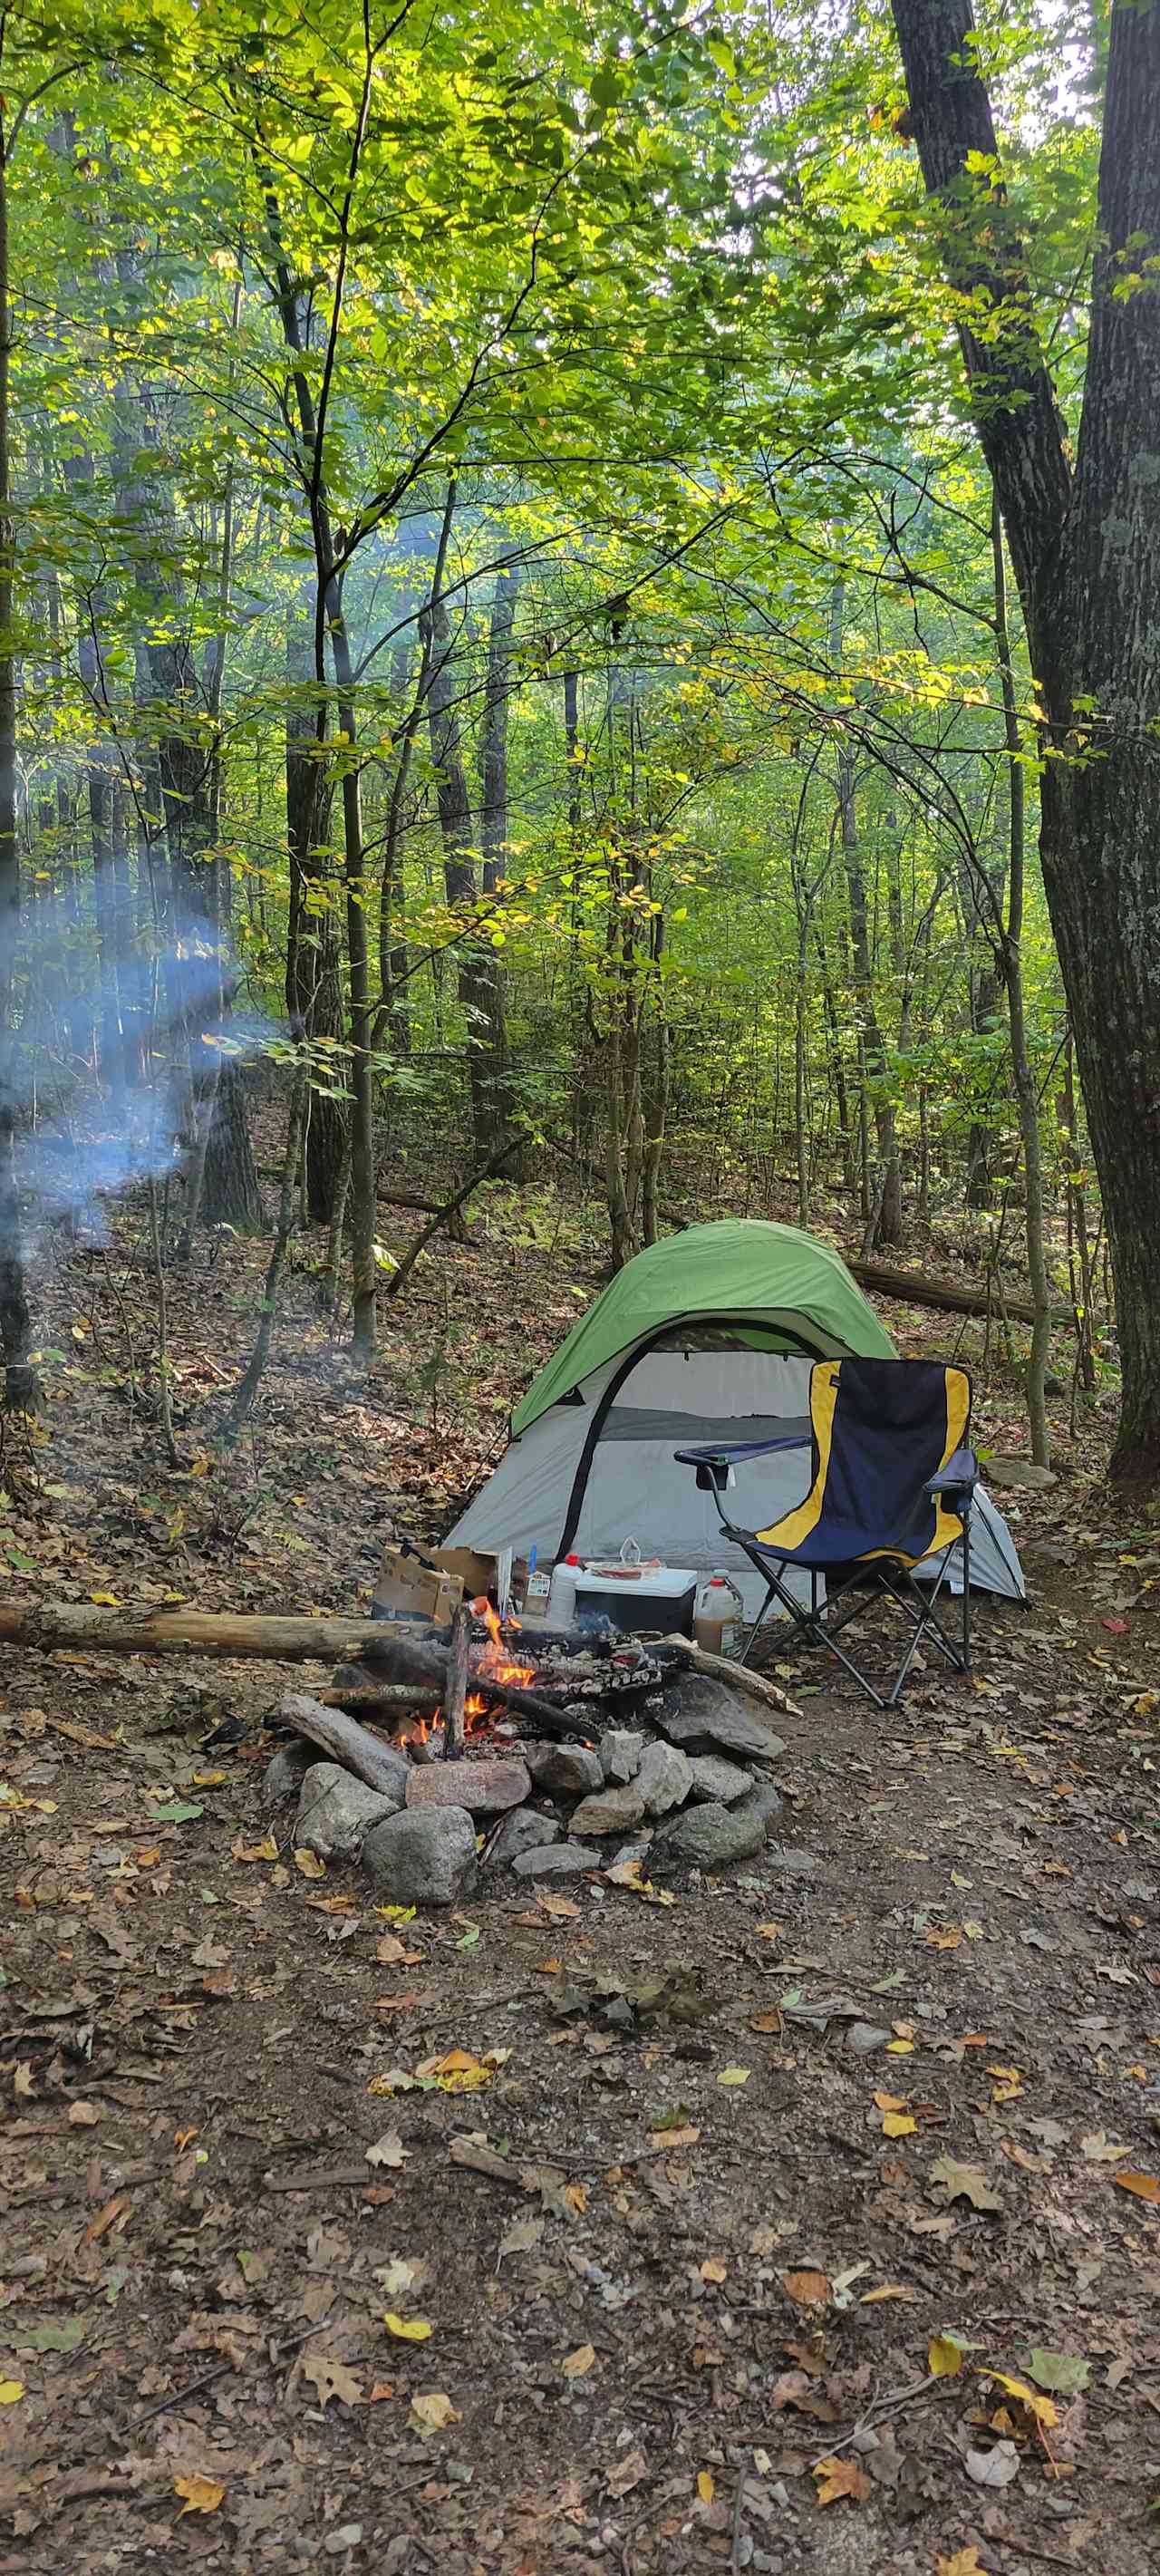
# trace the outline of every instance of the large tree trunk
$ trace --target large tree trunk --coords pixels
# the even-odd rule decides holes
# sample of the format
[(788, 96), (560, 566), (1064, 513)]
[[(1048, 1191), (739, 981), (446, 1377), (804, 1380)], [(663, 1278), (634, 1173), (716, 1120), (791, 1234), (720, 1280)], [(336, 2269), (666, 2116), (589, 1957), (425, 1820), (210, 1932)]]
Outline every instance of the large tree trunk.
[(1075, 476), (1039, 338), (1023, 248), (1001, 188), (991, 184), (998, 154), (989, 97), (976, 69), (970, 0), (892, 0), (925, 184), (943, 208), (943, 259), (963, 310), (986, 310), (990, 328), (984, 341), (963, 321), (959, 333), (977, 429), (1003, 515), (1045, 717), (1041, 810), (1042, 871), (1065, 984), (1113, 1260), (1123, 1380), (1116, 1468), (1153, 1479), (1160, 1468), (1160, 1019), (1155, 1002), (1160, 973), (1160, 761), (1152, 737), (1160, 691), (1160, 522), (1155, 474), (1156, 422), (1160, 404), (1160, 301), (1150, 266), (1160, 246), (1160, 7), (1112, 7), (1086, 382)]
[(0, 103), (0, 1346), (3, 1352), (6, 1400), (11, 1405), (28, 1411), (38, 1398), (38, 1381), (28, 1359), (31, 1331), (25, 1284), (15, 1152), (15, 1124), (18, 1093), (15, 1065), (15, 1034), (12, 1024), (14, 951), (20, 912), (20, 886), (17, 801), (17, 674), (13, 626), (16, 534), (12, 510), (9, 423), (11, 320), (9, 284), (6, 109)]
[[(287, 958), (286, 995), (288, 1012), (309, 1041), (340, 1041), (342, 1033), (341, 944), (329, 877), (328, 833), (332, 792), (318, 750), (317, 711), (310, 686), (314, 676), (313, 630), (309, 617), (292, 608), (287, 621), (286, 811), (290, 877), (290, 919)], [(308, 1215), (317, 1223), (329, 1225), (345, 1146), (346, 1120), (343, 1101), (335, 1089), (320, 1078), (320, 1062), (315, 1055), (305, 1120), (305, 1196)]]
[(465, 916), (458, 974), (458, 995), (466, 1016), (466, 1054), (475, 1158), (484, 1161), (506, 1140), (510, 1122), (510, 1087), (502, 973), (494, 951), (469, 918), (477, 903), (472, 813), (455, 692), (454, 647), (445, 598), (434, 594), (423, 619), (430, 663), (427, 693), (431, 748), (444, 853), (444, 875), (448, 906)]
[[(866, 1249), (900, 1244), (903, 1235), (900, 1170), (894, 1109), (888, 1094), (889, 1073), (886, 1048), (876, 1009), (874, 968), (865, 880), (857, 827), (856, 757), (853, 745), (842, 742), (838, 754), (838, 784), (841, 842), (847, 883), (850, 933), (864, 1054), (865, 1086), (869, 1091), (880, 1165), (876, 1190), (870, 1193), (869, 1230)], [(831, 615), (831, 660), (837, 670), (841, 665), (844, 585), (838, 582), (834, 590)]]

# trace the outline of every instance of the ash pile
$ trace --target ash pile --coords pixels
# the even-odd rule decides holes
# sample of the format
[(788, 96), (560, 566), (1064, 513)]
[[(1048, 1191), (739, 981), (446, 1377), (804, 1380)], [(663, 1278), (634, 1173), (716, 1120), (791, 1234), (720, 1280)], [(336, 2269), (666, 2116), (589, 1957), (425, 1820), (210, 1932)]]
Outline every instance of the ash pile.
[(357, 1860), (379, 1899), (398, 1904), (453, 1905), (472, 1892), (482, 1873), (538, 1882), (625, 1868), (651, 1877), (695, 1867), (711, 1873), (752, 1858), (773, 1834), (783, 1806), (773, 1778), (786, 1746), (771, 1723), (778, 1707), (796, 1714), (786, 1697), (749, 1675), (737, 1685), (693, 1671), (684, 1640), (624, 1636), (614, 1631), (549, 1634), (504, 1627), (487, 1602), (458, 1609), (444, 1634), (384, 1634), (381, 1652), (337, 1674), (333, 1688), (317, 1700), (287, 1691), (279, 1715), (291, 1738), (271, 1762), (265, 1791), (270, 1804), (297, 1791), (295, 1842), (324, 1859)]

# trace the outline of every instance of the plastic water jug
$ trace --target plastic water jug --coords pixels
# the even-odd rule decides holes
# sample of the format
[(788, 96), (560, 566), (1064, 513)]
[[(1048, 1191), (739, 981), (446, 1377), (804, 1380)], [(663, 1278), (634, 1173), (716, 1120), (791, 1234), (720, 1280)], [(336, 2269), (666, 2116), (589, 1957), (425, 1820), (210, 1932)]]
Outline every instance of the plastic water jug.
[(715, 1570), (698, 1587), (694, 1612), (694, 1638), (707, 1651), (730, 1657), (739, 1656), (742, 1650), (745, 1624), (743, 1599), (738, 1589), (725, 1570)]

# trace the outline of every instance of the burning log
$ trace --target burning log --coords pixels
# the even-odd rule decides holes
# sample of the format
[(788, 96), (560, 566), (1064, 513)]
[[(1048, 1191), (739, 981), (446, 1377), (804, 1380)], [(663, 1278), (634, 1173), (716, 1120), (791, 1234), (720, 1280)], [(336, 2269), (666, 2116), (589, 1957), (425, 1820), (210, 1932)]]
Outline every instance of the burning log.
[(444, 1716), (444, 1757), (448, 1760), (459, 1760), (463, 1757), (465, 1741), (465, 1704), (468, 1669), (470, 1610), (462, 1604), (452, 1618), (451, 1635), (446, 1664), (446, 1679), (443, 1702)]

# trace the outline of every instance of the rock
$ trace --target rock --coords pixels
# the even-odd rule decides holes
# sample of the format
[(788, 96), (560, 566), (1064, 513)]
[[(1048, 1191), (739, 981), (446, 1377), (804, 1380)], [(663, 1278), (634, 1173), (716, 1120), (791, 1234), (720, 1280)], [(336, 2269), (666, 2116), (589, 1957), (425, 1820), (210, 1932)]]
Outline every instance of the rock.
[(404, 1809), (371, 1829), (363, 1845), (362, 1862), (377, 1891), (390, 1902), (405, 1904), (451, 1904), (474, 1888), (477, 1871), (474, 1825), (465, 1807), (429, 1806)]
[(645, 1813), (644, 1802), (638, 1783), (633, 1782), (617, 1787), (607, 1787), (597, 1794), (586, 1798), (575, 1808), (568, 1831), (575, 1836), (583, 1836), (586, 1832), (598, 1835), (622, 1833), (640, 1823)]
[(573, 1842), (562, 1842), (556, 1845), (528, 1849), (518, 1854), (512, 1865), (516, 1874), (534, 1879), (575, 1875), (587, 1870), (603, 1867), (603, 1857), (597, 1848)]
[(690, 1792), (692, 1781), (692, 1766), (687, 1756), (676, 1747), (658, 1740), (649, 1744), (642, 1755), (634, 1786), (643, 1800), (645, 1813), (651, 1817), (660, 1816), (683, 1804)]
[(506, 1816), (489, 1847), (488, 1858), (504, 1864), (514, 1864), (518, 1856), (525, 1851), (540, 1849), (557, 1842), (563, 1831), (560, 1822), (526, 1806), (517, 1809)]
[(599, 1790), (603, 1783), (604, 1776), (599, 1753), (593, 1748), (577, 1745), (539, 1742), (525, 1744), (522, 1750), (527, 1767), (536, 1786), (556, 1794), (581, 1796)]
[(599, 1750), (604, 1780), (624, 1786), (638, 1773), (645, 1744), (644, 1734), (626, 1729), (610, 1729), (603, 1735)]
[(755, 1819), (760, 1822), (764, 1835), (768, 1838), (774, 1825), (783, 1813), (784, 1800), (768, 1780), (755, 1783), (749, 1796), (732, 1809), (737, 1818)]
[(627, 1864), (643, 1863), (647, 1859), (651, 1846), (652, 1839), (651, 1832), (644, 1837), (638, 1836), (619, 1847), (612, 1858), (611, 1866), (618, 1867)]
[(268, 1809), (274, 1808), (299, 1791), (305, 1770), (316, 1760), (315, 1749), (299, 1739), (293, 1742), (279, 1746), (267, 1766), (263, 1779), (261, 1795), (263, 1806)]
[(473, 1815), (499, 1814), (522, 1805), (529, 1796), (532, 1784), (528, 1770), (521, 1759), (486, 1757), (479, 1759), (465, 1758), (410, 1768), (405, 1801), (408, 1807), (447, 1806), (466, 1808)]
[(656, 1721), (668, 1739), (690, 1755), (723, 1753), (740, 1755), (745, 1761), (772, 1762), (784, 1753), (785, 1743), (753, 1713), (736, 1692), (715, 1681), (692, 1675), (684, 1680), (665, 1699)]
[(323, 1859), (358, 1857), (369, 1829), (397, 1813), (403, 1802), (402, 1797), (369, 1788), (338, 1764), (323, 1761), (313, 1763), (302, 1777), (295, 1833), (296, 1846), (310, 1850)]
[(788, 1848), (772, 1843), (768, 1847), (767, 1858), (783, 1875), (805, 1877), (817, 1874), (821, 1865), (816, 1856), (805, 1851)]
[(709, 1871), (753, 1855), (764, 1845), (764, 1824), (759, 1815), (746, 1815), (742, 1808), (710, 1802), (686, 1807), (663, 1831), (656, 1848), (665, 1858), (678, 1857)]
[(847, 2026), (845, 2041), (846, 2050), (858, 2056), (867, 2055), (889, 2044), (891, 2033), (887, 2027), (858, 2020)]
[(697, 1801), (712, 1800), (730, 1806), (754, 1786), (753, 1775), (747, 1770), (714, 1755), (694, 1757), (689, 1764), (691, 1778), (690, 1797)]

